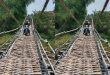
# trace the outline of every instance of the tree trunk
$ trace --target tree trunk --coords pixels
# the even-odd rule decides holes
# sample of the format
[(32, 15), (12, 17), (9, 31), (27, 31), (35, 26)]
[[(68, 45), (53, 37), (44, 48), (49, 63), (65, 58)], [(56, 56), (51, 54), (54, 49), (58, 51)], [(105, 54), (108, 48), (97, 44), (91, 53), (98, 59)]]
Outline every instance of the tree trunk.
[(69, 11), (70, 13), (70, 17), (74, 19), (79, 26), (80, 24), (80, 23), (73, 14), (66, 5), (65, 6), (64, 0), (60, 0), (60, 1), (62, 4), (65, 11)]
[(9, 7), (7, 6), (6, 5), (3, 1), (4, 0), (0, 0), (1, 3), (0, 4), (2, 4), (2, 5), (6, 11), (10, 13), (11, 17), (17, 22), (18, 25), (19, 23), (19, 22), (15, 16), (11, 13)]
[(49, 2), (49, 0), (46, 0), (46, 1), (43, 8), (41, 12), (41, 16), (42, 14), (45, 10)]
[(109, 0), (106, 0), (106, 1), (100, 14), (101, 15), (102, 15), (109, 2)]

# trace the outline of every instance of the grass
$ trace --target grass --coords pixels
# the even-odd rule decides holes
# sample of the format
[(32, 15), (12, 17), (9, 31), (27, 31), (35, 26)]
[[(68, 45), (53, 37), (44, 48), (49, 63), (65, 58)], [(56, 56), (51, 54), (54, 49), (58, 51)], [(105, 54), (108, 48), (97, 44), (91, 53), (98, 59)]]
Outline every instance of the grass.
[(110, 52), (110, 48), (107, 43), (102, 42), (103, 46), (106, 51)]
[(57, 37), (52, 41), (50, 41), (50, 45), (51, 43), (53, 47), (56, 48), (60, 46), (61, 45), (62, 45), (74, 35), (71, 34), (65, 34)]
[[(102, 44), (105, 50), (106, 51), (110, 52), (110, 48), (107, 43), (103, 42), (102, 43)], [(102, 38), (107, 39), (110, 44), (110, 37), (109, 36), (104, 34), (100, 34)]]
[(48, 43), (46, 43), (42, 41), (41, 41), (43, 46), (45, 50), (51, 52), (51, 50), (47, 44)]
[(12, 37), (12, 34), (3, 34), (5, 35), (0, 35), (0, 46), (8, 40), (9, 40), (10, 37)]
[[(50, 44), (53, 48), (54, 49), (60, 46), (61, 45), (62, 45), (74, 35), (72, 34), (66, 34), (59, 36), (52, 40), (48, 40)], [(45, 50), (50, 51), (51, 51), (48, 45), (42, 41), (43, 46)]]

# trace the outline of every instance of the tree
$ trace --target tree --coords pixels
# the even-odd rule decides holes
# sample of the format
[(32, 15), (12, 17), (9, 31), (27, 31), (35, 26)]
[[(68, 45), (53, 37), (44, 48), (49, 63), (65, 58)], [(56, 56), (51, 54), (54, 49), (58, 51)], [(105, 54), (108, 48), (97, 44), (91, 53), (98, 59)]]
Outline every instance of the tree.
[(55, 25), (54, 20), (55, 22), (55, 16), (54, 12), (50, 11), (48, 12), (46, 12), (42, 13), (42, 16), (41, 13), (41, 12), (34, 13), (33, 17), (34, 21), (35, 27), (41, 35), (43, 38), (50, 40), (54, 38), (55, 34)]
[(26, 15), (26, 11), (27, 13), (26, 9), (27, 5), (28, 5), (35, 0), (0, 0), (0, 30), (1, 32), (3, 26), (6, 30), (8, 30), (18, 27), (18, 26), (22, 21)]
[(41, 16), (42, 14), (45, 10), (49, 2), (49, 0), (46, 0), (46, 1), (41, 12)]
[(56, 26), (56, 31), (59, 31), (57, 32), (68, 30), (73, 29), (81, 25), (81, 24), (84, 19), (87, 12), (86, 7), (86, 6), (92, 2), (94, 2), (94, 0), (57, 0), (56, 3), (55, 11), (56, 17), (55, 24), (56, 22), (55, 28)]
[(106, 0), (102, 10), (100, 14), (101, 16), (107, 6), (109, 2), (109, 0)]
[(13, 14), (14, 13), (11, 13), (10, 9), (3, 0), (0, 1), (1, 2), (0, 5), (3, 6), (7, 13), (10, 13), (11, 17), (19, 24), (19, 21), (17, 19)]
[[(108, 11), (104, 11), (102, 15), (99, 17), (99, 15), (101, 12), (102, 11), (98, 11), (96, 12), (95, 12), (93, 17), (95, 25), (96, 28), (103, 38), (109, 39), (110, 41), (110, 35), (109, 37), (110, 31), (110, 26), (109, 23), (110, 25), (110, 21), (109, 18), (110, 20), (109, 12)], [(98, 18), (98, 19), (97, 20), (97, 18)]]
[(60, 1), (62, 4), (65, 11), (69, 11), (70, 13), (70, 17), (74, 19), (77, 23), (77, 24), (81, 25), (80, 24), (79, 22), (71, 11), (72, 10), (68, 10), (70, 9), (65, 5), (64, 0), (60, 0)]

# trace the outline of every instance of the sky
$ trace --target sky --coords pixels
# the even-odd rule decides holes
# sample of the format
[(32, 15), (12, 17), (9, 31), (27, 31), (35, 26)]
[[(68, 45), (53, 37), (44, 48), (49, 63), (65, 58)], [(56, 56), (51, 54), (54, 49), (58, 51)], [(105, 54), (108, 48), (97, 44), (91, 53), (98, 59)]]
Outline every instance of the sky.
[[(32, 14), (34, 10), (35, 11), (39, 11), (42, 10), (42, 9), (44, 5), (46, 0), (35, 0), (35, 2), (31, 3), (27, 8), (27, 14)], [(46, 9), (46, 11), (53, 11), (55, 6), (53, 3), (53, 0), (50, 0), (48, 5)]]
[[(95, 2), (90, 4), (87, 8), (87, 14), (91, 14), (95, 11), (103, 10), (102, 9), (106, 0), (95, 0)], [(110, 11), (110, 0), (107, 7), (105, 10), (106, 11)]]
[[(42, 10), (43, 7), (46, 0), (35, 0), (35, 2), (31, 3), (27, 8), (27, 14), (32, 14), (33, 11), (38, 11)], [(95, 11), (103, 10), (102, 9), (106, 0), (95, 0), (95, 2), (90, 4), (87, 8), (87, 14), (91, 14)], [(46, 11), (53, 11), (55, 7), (55, 4), (53, 4), (53, 0), (50, 0), (48, 5), (46, 9)], [(109, 3), (106, 9), (106, 11), (110, 11), (110, 0)]]

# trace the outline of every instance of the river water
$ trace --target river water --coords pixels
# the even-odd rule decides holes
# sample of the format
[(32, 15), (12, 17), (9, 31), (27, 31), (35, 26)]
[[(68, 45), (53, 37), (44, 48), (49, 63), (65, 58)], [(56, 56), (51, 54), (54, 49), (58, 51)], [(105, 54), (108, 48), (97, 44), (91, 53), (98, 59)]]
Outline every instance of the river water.
[[(96, 11), (101, 11), (103, 8), (104, 4), (106, 0), (95, 0), (95, 2), (94, 2), (89, 5), (88, 4), (87, 10), (87, 14), (93, 14), (95, 10)], [(110, 0), (107, 7), (105, 10), (106, 11), (110, 11)]]
[[(44, 5), (46, 0), (35, 0), (35, 1), (28, 5), (27, 8), (27, 14), (32, 14), (33, 12), (34, 11), (39, 12), (37, 11), (41, 11)], [(45, 11), (53, 11), (55, 6), (55, 3), (54, 5), (53, 0), (50, 0), (47, 7)]]

